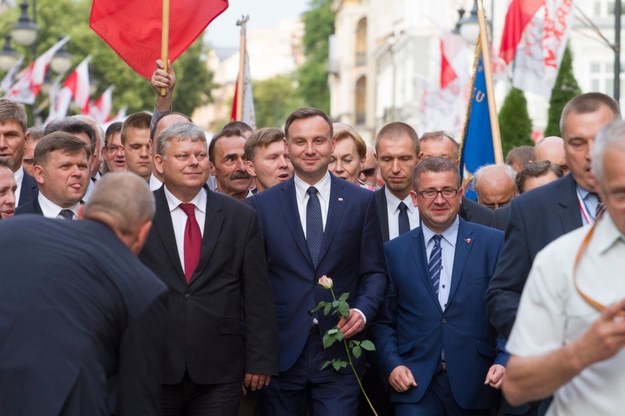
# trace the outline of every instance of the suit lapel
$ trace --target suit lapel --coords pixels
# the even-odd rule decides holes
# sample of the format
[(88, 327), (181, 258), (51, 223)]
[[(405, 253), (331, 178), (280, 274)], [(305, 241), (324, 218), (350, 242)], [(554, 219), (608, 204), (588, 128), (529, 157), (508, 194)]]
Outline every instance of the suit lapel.
[(314, 268), (305, 238), (301, 222), (297, 205), (297, 197), (295, 189), (294, 179), (292, 177), (281, 190), (278, 196), (280, 200), (278, 205), (282, 211), (282, 216), (297, 246), (312, 267)]
[(458, 231), (457, 240), (455, 244), (455, 250), (452, 274), (451, 279), (451, 285), (448, 303), (450, 303), (458, 287), (460, 280), (462, 279), (464, 270), (472, 248), (476, 244), (472, 236), (472, 232), (466, 229), (466, 225), (464, 221), (460, 220)]
[(175, 236), (169, 208), (164, 192), (164, 187), (154, 191), (157, 208), (153, 223), (153, 226), (163, 245), (171, 263), (175, 268), (181, 281), (186, 284), (186, 280), (180, 261), (179, 253), (177, 249)]
[(438, 297), (434, 290), (428, 271), (428, 259), (426, 245), (421, 227), (416, 229), (416, 230), (410, 243), (411, 247), (412, 258), (415, 263), (417, 274), (414, 278), (419, 279), (426, 289), (434, 304), (440, 313), (442, 313), (442, 309), (439, 302)]
[(319, 256), (319, 263), (321, 263), (330, 246), (332, 240), (342, 219), (345, 209), (345, 205), (349, 202), (347, 197), (344, 183), (342, 183), (331, 174), (331, 189), (329, 197), (328, 211), (326, 223), (323, 236), (322, 244)]
[(375, 198), (377, 206), (378, 213), (380, 221), (381, 230), (383, 241), (385, 242), (389, 240), (389, 230), (388, 217), (387, 202), (385, 194), (385, 187), (383, 187), (375, 192)]
[(558, 205), (561, 223), (564, 233), (567, 233), (582, 226), (581, 213), (579, 207), (579, 202), (577, 196), (576, 184), (572, 176), (573, 175), (566, 175), (563, 179)]
[(217, 243), (220, 234), (224, 219), (224, 209), (219, 200), (215, 197), (215, 193), (205, 188), (207, 195), (204, 230), (202, 240), (200, 260), (193, 274), (189, 284), (191, 285), (195, 282), (197, 277), (207, 266)]

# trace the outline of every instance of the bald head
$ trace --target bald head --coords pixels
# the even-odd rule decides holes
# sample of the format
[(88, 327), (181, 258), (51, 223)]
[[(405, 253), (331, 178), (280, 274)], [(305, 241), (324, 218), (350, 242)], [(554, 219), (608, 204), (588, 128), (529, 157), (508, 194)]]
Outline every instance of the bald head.
[[(142, 247), (155, 212), (155, 205), (154, 198), (145, 180), (132, 172), (112, 172), (103, 176), (97, 183), (91, 196), (82, 213), (82, 218), (98, 221), (108, 225), (133, 252), (138, 253)], [(144, 232), (145, 236), (141, 236)]]
[(518, 193), (515, 181), (516, 176), (516, 172), (511, 166), (502, 164), (492, 165), (483, 166), (475, 172), (473, 179), (473, 186), (478, 196), (478, 203), (483, 205), (492, 210), (508, 204), (514, 196)]
[(567, 174), (564, 145), (564, 140), (557, 136), (548, 136), (536, 143), (534, 147), (534, 155), (533, 160), (538, 161), (543, 160), (547, 160), (562, 167)]

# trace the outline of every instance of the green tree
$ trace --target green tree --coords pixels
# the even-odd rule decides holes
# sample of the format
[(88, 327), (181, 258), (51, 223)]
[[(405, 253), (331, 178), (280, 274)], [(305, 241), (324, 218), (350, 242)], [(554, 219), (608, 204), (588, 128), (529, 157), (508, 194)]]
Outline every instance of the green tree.
[(504, 101), (499, 113), (498, 117), (500, 128), (503, 154), (505, 155), (514, 147), (525, 145), (534, 145), (531, 138), (532, 128), (532, 123), (527, 110), (527, 102), (524, 94), (522, 90), (515, 88), (511, 88)]
[(218, 87), (213, 78), (213, 73), (207, 69), (206, 60), (201, 58), (207, 56), (207, 50), (203, 50), (204, 46), (201, 37), (194, 42), (184, 54), (180, 56), (173, 66), (176, 74), (177, 82), (174, 94), (173, 108), (177, 111), (188, 115), (192, 115), (194, 109), (200, 106), (210, 103), (214, 101), (212, 94), (213, 89)]
[(254, 100), (255, 113), (257, 126), (262, 127), (281, 127), (289, 114), (297, 108), (302, 106), (301, 100), (296, 93), (295, 83), (291, 76), (278, 75), (274, 77), (263, 81), (253, 82)]
[(317, 107), (324, 111), (329, 112), (330, 102), (330, 93), (328, 83), (328, 60), (329, 48), (328, 41), (329, 37), (334, 31), (334, 14), (331, 8), (332, 0), (311, 0), (309, 10), (303, 15), (304, 29), (303, 41), (305, 60), (298, 70), (296, 76), (299, 84), (298, 92), (305, 105)]
[[(113, 101), (114, 111), (126, 105), (129, 113), (153, 108), (155, 100), (154, 93), (148, 81), (137, 74), (103, 41), (89, 28), (90, 0), (37, 0), (37, 25), (39, 29), (34, 56), (30, 47), (26, 49), (12, 42), (14, 48), (26, 57), (26, 62), (30, 62), (55, 43), (59, 36), (71, 36), (70, 42), (65, 47), (73, 54), (73, 67), (88, 55), (92, 57), (90, 64), (91, 77), (97, 81), (97, 89), (93, 98), (98, 97), (109, 85), (114, 84)], [(190, 103), (205, 103), (210, 97), (210, 91), (213, 86), (212, 79), (200, 57), (203, 48), (198, 41), (175, 62), (177, 73), (177, 91), (184, 91), (184, 100)], [(16, 22), (19, 14), (19, 8), (6, 8), (0, 16), (0, 33), (7, 33), (12, 25)], [(41, 94), (37, 101), (38, 105), (47, 98)]]
[(548, 123), (544, 133), (545, 136), (560, 136), (561, 133), (559, 125), (561, 113), (563, 108), (568, 101), (582, 92), (572, 71), (572, 55), (567, 44), (559, 70), (556, 82), (553, 88), (550, 100), (550, 104), (548, 112)]

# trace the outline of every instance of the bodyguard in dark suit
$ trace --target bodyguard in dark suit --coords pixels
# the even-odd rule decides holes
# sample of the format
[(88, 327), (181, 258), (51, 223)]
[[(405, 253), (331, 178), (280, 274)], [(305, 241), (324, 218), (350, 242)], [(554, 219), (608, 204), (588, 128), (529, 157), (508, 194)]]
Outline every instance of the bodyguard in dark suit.
[(237, 415), (242, 383), (250, 390), (263, 388), (277, 370), (278, 352), (277, 327), (262, 243), (254, 211), (231, 198), (208, 190), (205, 186), (209, 168), (205, 133), (191, 122), (169, 126), (158, 137), (155, 165), (164, 175), (164, 186), (154, 192), (157, 207), (153, 227), (140, 257), (170, 288), (168, 315), (164, 323), (168, 333), (167, 356), (163, 371), (163, 415)]
[[(328, 116), (318, 109), (302, 108), (289, 115), (285, 129), (289, 156), (295, 171), (295, 177), (252, 197), (250, 203), (256, 208), (263, 234), (280, 333), (280, 372), (267, 389), (261, 390), (261, 414), (295, 416), (304, 414), (353, 416), (357, 412), (359, 388), (350, 369), (337, 373), (331, 367), (321, 371), (322, 364), (326, 359), (345, 357), (342, 345), (337, 344), (327, 351), (323, 349), (320, 335), (336, 325), (349, 338), (361, 339), (366, 325), (371, 323), (376, 316), (386, 288), (387, 279), (378, 219), (373, 193), (331, 175), (328, 170), (332, 149), (332, 123)], [(316, 283), (323, 274), (333, 278), (335, 294), (349, 292), (350, 314), (348, 319), (308, 313), (321, 300), (330, 300), (330, 293)], [(355, 362), (357, 370), (362, 368), (362, 358)]]
[[(146, 239), (154, 211), (154, 200), (147, 186), (141, 179), (130, 173), (116, 173), (102, 180), (98, 185), (89, 204), (80, 208), (85, 221), (65, 222), (29, 215), (14, 218), (0, 223), (0, 260), (3, 289), (0, 293), (0, 415), (130, 415), (160, 415), (160, 364), (164, 350), (165, 335), (161, 325), (165, 315), (165, 285), (135, 257)], [(24, 260), (25, 251), (38, 253)]]
[[(442, 157), (452, 161), (459, 165), (459, 145), (454, 138), (442, 131), (436, 131), (423, 134), (420, 139), (420, 144), (419, 161), (429, 158), (436, 157)], [(492, 215), (492, 211), (472, 200), (463, 196), (459, 213), (460, 217), (467, 221), (487, 226), (490, 226)]]
[(489, 285), (486, 295), (490, 320), (500, 334), (507, 338), (514, 322), (522, 290), (537, 252), (558, 237), (579, 227), (594, 222), (596, 208), (599, 202), (595, 189), (596, 184), (590, 167), (592, 144), (597, 133), (606, 123), (621, 117), (618, 105), (612, 98), (600, 93), (585, 93), (574, 98), (564, 107), (561, 118), (561, 130), (565, 145), (566, 161), (571, 173), (549, 184), (519, 196), (512, 201), (508, 226), (506, 230), (505, 243), (495, 274)]
[(496, 333), (489, 324), (483, 297), (488, 281), (494, 272), (497, 259), (503, 243), (503, 232), (467, 222), (457, 216), (462, 196), (457, 168), (452, 161), (442, 158), (429, 158), (419, 163), (415, 169), (413, 199), (419, 210), (423, 225), (387, 243), (385, 251), (390, 277), (389, 287), (382, 312), (373, 327), (374, 338), (383, 378), (388, 381), (391, 400), (396, 405), (396, 414), (403, 416), (420, 414), (443, 415), (487, 414), (496, 403), (497, 393), (492, 387), (500, 387), (504, 369), (504, 355), (496, 353)]

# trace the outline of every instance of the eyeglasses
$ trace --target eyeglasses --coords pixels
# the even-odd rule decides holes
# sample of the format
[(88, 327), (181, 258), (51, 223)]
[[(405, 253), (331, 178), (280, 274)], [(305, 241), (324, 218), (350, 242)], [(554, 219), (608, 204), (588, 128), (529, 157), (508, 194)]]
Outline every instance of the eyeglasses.
[(414, 191), (417, 195), (425, 199), (433, 199), (437, 198), (439, 192), (443, 198), (453, 198), (457, 196), (460, 188), (444, 188), (441, 190), (429, 189), (422, 191)]
[(123, 152), (124, 150), (124, 146), (120, 145), (108, 145), (110, 146), (106, 146), (106, 148), (107, 152), (112, 153)]

